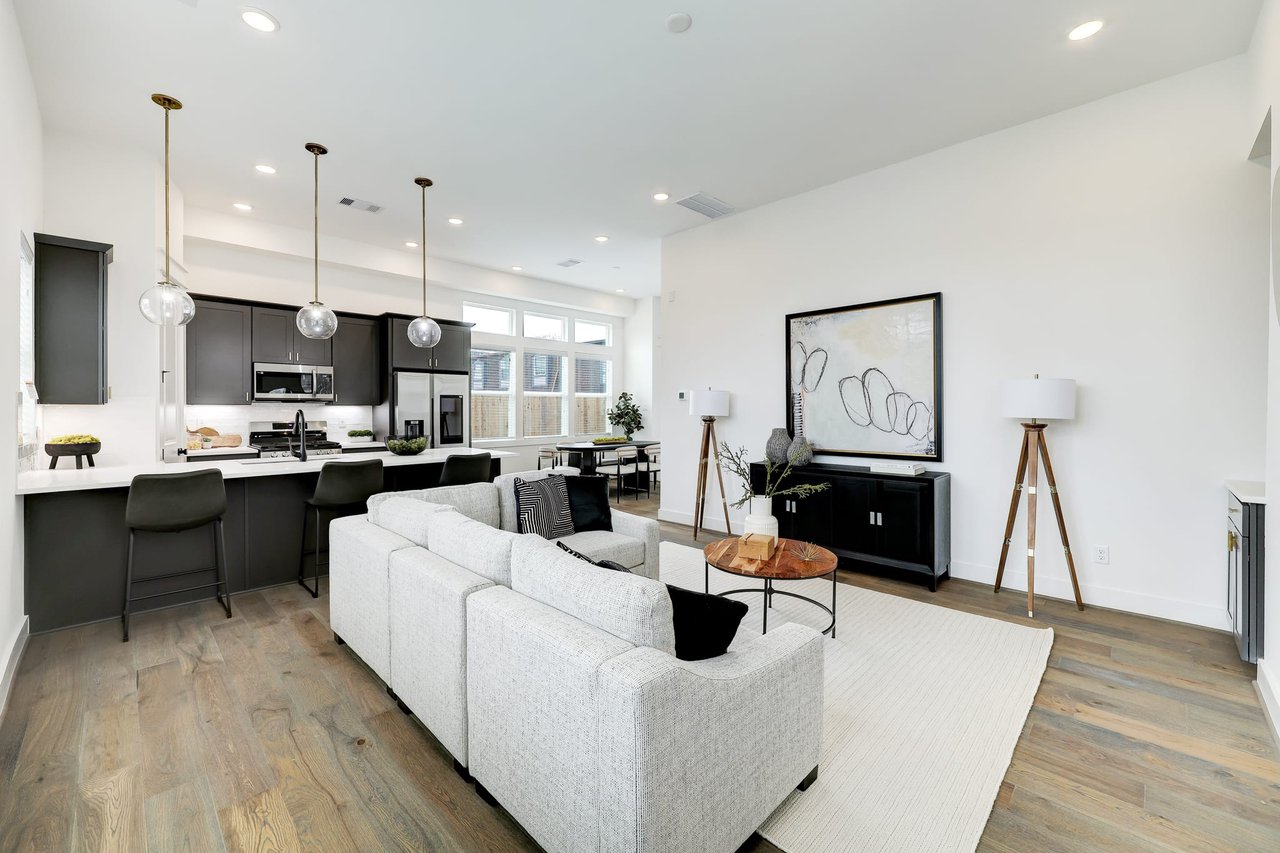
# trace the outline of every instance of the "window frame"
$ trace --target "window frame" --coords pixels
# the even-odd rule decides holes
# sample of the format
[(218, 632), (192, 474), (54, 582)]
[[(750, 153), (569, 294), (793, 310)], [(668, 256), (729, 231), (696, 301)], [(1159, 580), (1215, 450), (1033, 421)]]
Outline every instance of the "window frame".
[(508, 382), (509, 388), (505, 391), (477, 390), (471, 386), (473, 374), (468, 376), (468, 384), (469, 394), (472, 401), (477, 397), (493, 397), (506, 396), (508, 400), (508, 415), (509, 431), (507, 436), (499, 437), (476, 437), (473, 403), (469, 403), (470, 431), (473, 442), (495, 442), (512, 441), (519, 438), (519, 418), (518, 387), (520, 383), (514, 366), (519, 353), (515, 346), (500, 346), (485, 344), (477, 345), (474, 341), (470, 351), (469, 364), (473, 364), (474, 352), (498, 352), (507, 354), (511, 360), (511, 368)]
[(496, 332), (485, 330), (480, 330), (477, 326), (472, 328), (478, 333), (488, 335), (498, 335), (508, 337), (516, 337), (516, 333), (518, 318), (518, 309), (503, 306), (464, 301), (462, 308), (463, 322), (475, 322), (467, 320), (466, 315), (467, 308), (471, 308), (504, 313), (508, 318), (508, 332)]

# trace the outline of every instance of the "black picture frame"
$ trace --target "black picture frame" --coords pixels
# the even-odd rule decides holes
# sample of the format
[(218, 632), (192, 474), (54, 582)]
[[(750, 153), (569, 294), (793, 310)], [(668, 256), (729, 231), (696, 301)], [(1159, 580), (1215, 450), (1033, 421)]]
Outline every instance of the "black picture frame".
[[(923, 294), (789, 314), (785, 318), (786, 344), (785, 405), (788, 431), (794, 436), (797, 428), (795, 399), (797, 392), (794, 381), (793, 360), (796, 350), (793, 332), (795, 321), (830, 315), (847, 314), (919, 302), (931, 302), (933, 327), (932, 360), (934, 382), (932, 399), (929, 403), (933, 438), (931, 452), (890, 452), (853, 447), (833, 447), (815, 442), (815, 453), (827, 455), (934, 462), (941, 462), (943, 458), (943, 367), (942, 357), (943, 335), (942, 292)], [(924, 411), (918, 408), (925, 401), (912, 399), (894, 389), (890, 382), (892, 402), (885, 405), (895, 413), (894, 424), (876, 427), (881, 431), (901, 434), (902, 424), (897, 422), (896, 414), (906, 402), (906, 423), (913, 423), (912, 411)], [(838, 379), (832, 377), (831, 382), (841, 389), (844, 382), (855, 379), (865, 382), (867, 370), (859, 378), (855, 373)], [(840, 364), (830, 364), (833, 355), (827, 353), (822, 368), (840, 370)], [(806, 357), (806, 362), (816, 353), (811, 353)]]

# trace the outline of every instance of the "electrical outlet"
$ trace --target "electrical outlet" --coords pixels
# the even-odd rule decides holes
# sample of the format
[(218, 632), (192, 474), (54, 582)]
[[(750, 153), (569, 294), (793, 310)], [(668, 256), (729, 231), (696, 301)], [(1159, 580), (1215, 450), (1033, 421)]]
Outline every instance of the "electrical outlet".
[(1095, 545), (1092, 549), (1092, 563), (1103, 565), (1108, 565), (1110, 560), (1109, 546), (1101, 545)]

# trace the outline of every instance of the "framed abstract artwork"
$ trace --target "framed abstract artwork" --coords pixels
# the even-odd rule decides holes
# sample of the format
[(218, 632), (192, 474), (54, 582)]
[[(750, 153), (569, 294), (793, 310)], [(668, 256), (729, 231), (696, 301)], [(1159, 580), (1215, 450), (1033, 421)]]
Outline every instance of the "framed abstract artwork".
[(787, 391), (788, 427), (794, 435), (803, 435), (813, 443), (816, 453), (925, 461), (942, 461), (942, 293), (929, 294), (787, 315)]

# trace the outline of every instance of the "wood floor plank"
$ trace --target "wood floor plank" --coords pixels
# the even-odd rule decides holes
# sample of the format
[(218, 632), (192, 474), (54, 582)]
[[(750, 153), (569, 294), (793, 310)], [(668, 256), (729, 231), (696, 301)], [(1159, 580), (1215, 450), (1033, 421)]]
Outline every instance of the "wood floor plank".
[(138, 696), (140, 724), (145, 735), (143, 742), (143, 770), (144, 790), (147, 796), (161, 793), (202, 775), (198, 746), (201, 736), (190, 675), (184, 672), (182, 663), (176, 655), (169, 660), (138, 671)]
[(139, 762), (143, 751), (143, 742), (137, 701), (130, 699), (86, 711), (83, 717), (83, 729), (80, 744), (78, 777), (82, 782), (104, 776), (114, 775), (122, 769)]
[(86, 853), (93, 851), (136, 851), (145, 849), (146, 842), (142, 799), (140, 795), (139, 765), (131, 764), (81, 782), (77, 792), (74, 849)]
[(285, 800), (278, 789), (270, 788), (240, 803), (223, 808), (218, 814), (228, 850), (234, 853), (288, 853), (304, 850)]
[(222, 853), (226, 848), (209, 787), (203, 776), (197, 776), (147, 798), (144, 805), (147, 848), (153, 851), (190, 851), (194, 853)]
[(225, 666), (217, 669), (203, 668), (193, 673), (195, 705), (200, 722), (203, 750), (201, 761), (212, 789), (215, 806), (221, 808), (241, 802), (275, 786), (275, 773), (262, 750), (244, 706), (233, 697), (224, 680)]

